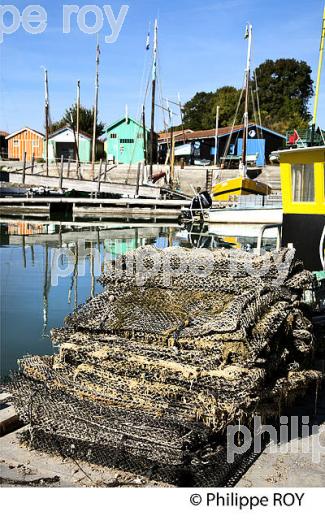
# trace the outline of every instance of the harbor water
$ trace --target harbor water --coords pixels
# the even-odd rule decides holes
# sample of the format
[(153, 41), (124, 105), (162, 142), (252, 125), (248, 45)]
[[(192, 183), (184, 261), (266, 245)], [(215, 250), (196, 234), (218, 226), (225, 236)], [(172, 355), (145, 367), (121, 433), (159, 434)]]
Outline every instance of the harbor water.
[[(50, 222), (13, 219), (1, 220), (0, 262), (1, 280), (1, 380), (7, 378), (11, 371), (17, 370), (17, 360), (29, 354), (45, 355), (54, 353), (50, 338), (50, 329), (63, 326), (64, 318), (89, 299), (103, 290), (96, 278), (105, 270), (106, 264), (115, 260), (122, 255), (141, 246), (152, 244), (161, 249), (170, 246), (209, 248), (223, 247), (236, 249), (242, 248), (248, 251), (254, 251), (259, 243), (259, 228), (234, 226), (194, 228), (184, 228), (175, 223), (162, 224), (149, 221), (137, 222), (118, 222), (94, 223), (83, 222), (62, 225)], [(279, 228), (275, 227), (263, 234), (262, 249), (269, 250), (277, 248)], [(66, 275), (55, 278), (52, 271), (59, 261), (60, 272), (64, 271), (64, 261), (72, 262), (73, 268), (66, 271)], [(63, 251), (69, 252), (68, 260), (58, 254)]]

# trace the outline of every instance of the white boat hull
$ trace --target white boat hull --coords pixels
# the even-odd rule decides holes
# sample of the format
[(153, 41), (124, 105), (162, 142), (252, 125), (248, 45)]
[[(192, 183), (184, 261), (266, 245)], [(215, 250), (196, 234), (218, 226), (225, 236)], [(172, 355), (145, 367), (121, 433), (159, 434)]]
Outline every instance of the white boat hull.
[(270, 224), (281, 225), (283, 222), (283, 210), (278, 208), (264, 208), (250, 209), (230, 208), (225, 209), (210, 209), (207, 221), (210, 223), (244, 224)]
[(274, 227), (268, 227), (272, 225), (258, 224), (225, 224), (211, 223), (208, 228), (210, 233), (220, 237), (249, 238), (255, 238), (260, 236), (262, 231), (264, 238), (269, 239), (277, 239), (279, 232), (279, 225), (275, 223)]

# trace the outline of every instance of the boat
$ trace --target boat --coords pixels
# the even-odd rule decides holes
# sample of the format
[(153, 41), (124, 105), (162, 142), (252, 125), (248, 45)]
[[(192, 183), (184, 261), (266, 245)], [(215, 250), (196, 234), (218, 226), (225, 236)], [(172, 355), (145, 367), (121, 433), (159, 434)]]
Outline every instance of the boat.
[(302, 260), (306, 268), (315, 271), (325, 271), (325, 192), (324, 188), (325, 152), (325, 146), (314, 146), (316, 147), (296, 148), (279, 151), (280, 157), (281, 182), (283, 197), (283, 221), (282, 242), (284, 247), (290, 244), (296, 249), (298, 258)]
[(271, 190), (270, 186), (247, 177), (240, 177), (232, 179), (216, 184), (213, 188), (212, 191), (214, 201), (225, 201), (229, 200), (229, 197), (232, 196), (259, 195), (266, 196), (271, 194)]
[(246, 33), (245, 38), (248, 42), (247, 66), (245, 72), (245, 106), (244, 121), (243, 148), (242, 157), (239, 166), (240, 175), (236, 178), (222, 182), (217, 182), (212, 189), (213, 201), (226, 201), (233, 196), (243, 196), (252, 194), (266, 196), (271, 194), (271, 187), (264, 183), (256, 181), (262, 172), (262, 169), (256, 166), (257, 157), (253, 158), (248, 155), (249, 121), (249, 90), (251, 75), (251, 61), (252, 39), (252, 25), (248, 24), (246, 28)]
[(233, 224), (266, 224), (281, 225), (283, 222), (283, 212), (281, 206), (268, 207), (258, 206), (252, 205), (252, 207), (242, 207), (218, 209), (210, 209), (207, 221), (212, 224), (218, 223)]
[(318, 103), (320, 90), (325, 38), (325, 8), (324, 6), (322, 25), (321, 39), (313, 118), (312, 124), (306, 133), (296, 128), (293, 134), (300, 139), (294, 139), (291, 148), (279, 152), (280, 159), (281, 183), (283, 198), (283, 245), (292, 244), (297, 252), (297, 257), (303, 261), (306, 268), (319, 273), (318, 277), (322, 280), (323, 288), (325, 288), (325, 141), (323, 137), (323, 131), (317, 128)]

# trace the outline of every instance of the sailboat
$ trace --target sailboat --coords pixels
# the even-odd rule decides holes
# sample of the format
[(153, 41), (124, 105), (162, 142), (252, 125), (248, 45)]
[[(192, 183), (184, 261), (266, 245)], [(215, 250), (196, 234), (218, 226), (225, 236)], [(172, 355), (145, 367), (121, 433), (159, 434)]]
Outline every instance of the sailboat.
[(262, 172), (262, 168), (253, 167), (249, 166), (248, 146), (249, 130), (249, 90), (251, 75), (252, 32), (252, 24), (247, 24), (245, 38), (248, 42), (247, 64), (245, 72), (245, 109), (244, 118), (243, 147), (242, 158), (239, 167), (240, 175), (236, 178), (217, 183), (212, 189), (213, 201), (227, 201), (231, 196), (256, 195), (266, 196), (271, 194), (272, 189), (268, 185), (256, 180)]

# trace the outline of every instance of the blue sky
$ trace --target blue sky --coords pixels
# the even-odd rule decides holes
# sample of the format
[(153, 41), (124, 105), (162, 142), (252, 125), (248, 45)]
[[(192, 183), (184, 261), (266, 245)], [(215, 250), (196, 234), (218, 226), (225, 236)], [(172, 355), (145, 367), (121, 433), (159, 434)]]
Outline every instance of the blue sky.
[[(113, 44), (104, 44), (104, 37), (111, 32), (106, 18), (99, 38), (101, 49), (101, 73), (99, 118), (108, 124), (123, 115), (127, 102), (130, 115), (136, 117), (143, 98), (143, 72), (148, 70), (150, 56), (145, 51), (145, 41), (149, 22), (159, 17), (160, 63), (160, 73), (163, 95), (175, 100), (179, 91), (184, 102), (197, 92), (203, 90), (210, 91), (227, 84), (239, 87), (242, 83), (246, 54), (246, 44), (243, 38), (246, 21), (250, 21), (254, 28), (253, 60), (255, 67), (268, 58), (273, 59), (284, 57), (306, 60), (312, 67), (315, 80), (317, 71), (323, 0), (194, 0), (103, 0), (96, 2), (96, 6), (111, 5), (116, 16), (123, 2), (129, 5), (129, 10), (117, 42)], [(74, 103), (77, 79), (81, 80), (82, 104), (92, 107), (94, 95), (94, 64), (96, 36), (80, 32), (73, 17), (71, 34), (62, 34), (62, 14), (63, 4), (90, 5), (90, 1), (75, 0), (71, 2), (37, 0), (48, 12), (48, 27), (42, 35), (30, 35), (21, 28), (14, 34), (5, 36), (0, 48), (0, 128), (12, 132), (26, 125), (43, 131), (43, 100), (44, 94), (42, 65), (49, 69), (51, 112), (52, 121), (58, 119), (66, 107)], [(325, 71), (322, 81), (319, 109), (319, 123), (325, 128)], [(23, 0), (9, 2), (21, 11), (31, 2)], [(157, 128), (162, 127), (162, 116), (157, 114)]]

